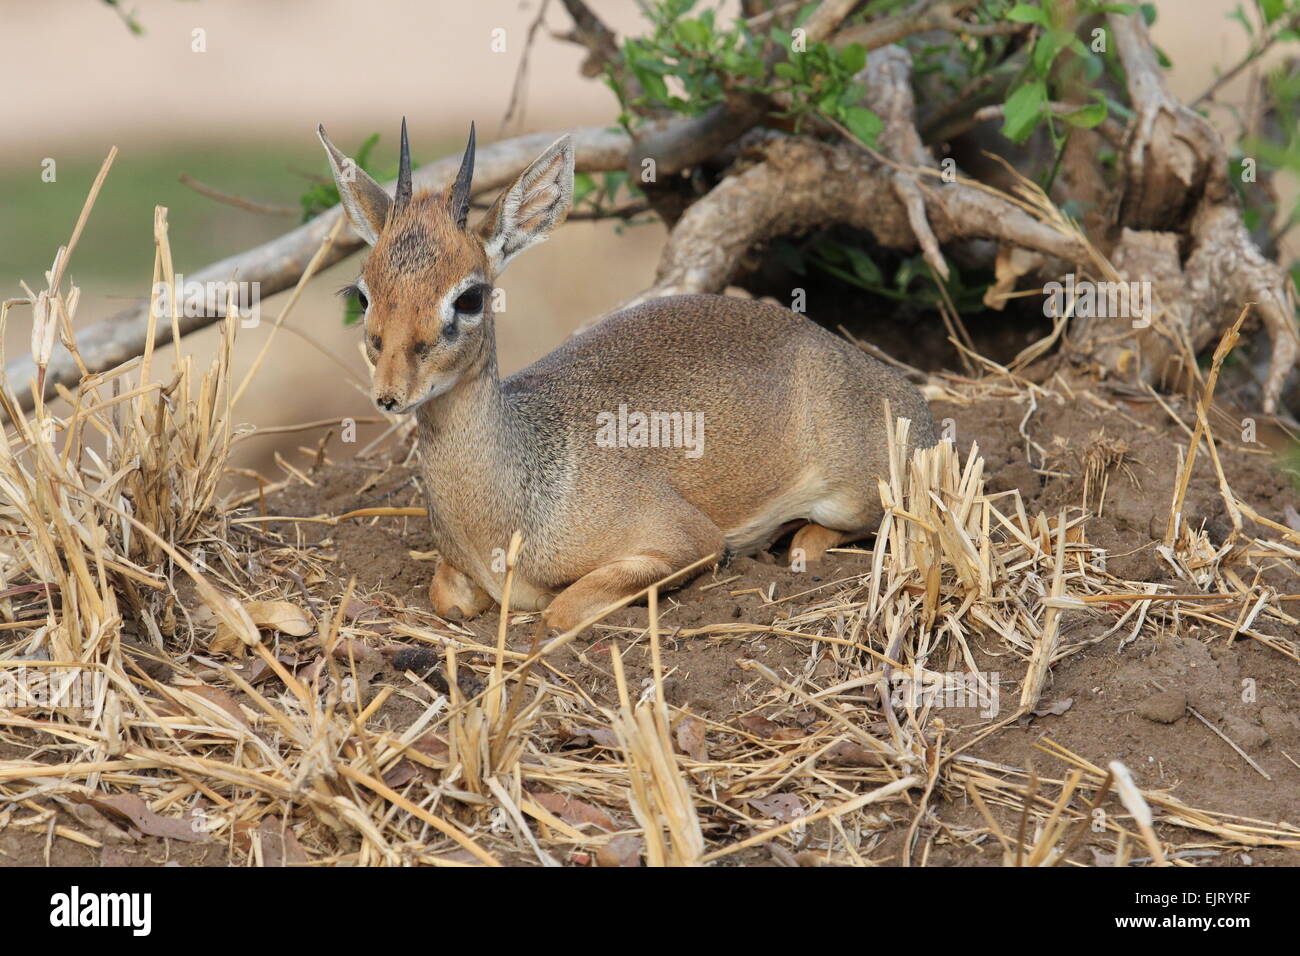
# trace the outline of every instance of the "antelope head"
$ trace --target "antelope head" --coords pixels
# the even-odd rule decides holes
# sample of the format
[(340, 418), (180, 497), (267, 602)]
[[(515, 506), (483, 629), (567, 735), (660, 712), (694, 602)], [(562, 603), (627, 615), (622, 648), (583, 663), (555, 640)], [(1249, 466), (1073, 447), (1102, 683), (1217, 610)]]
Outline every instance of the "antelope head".
[(330, 142), (322, 125), (318, 128), (344, 208), (355, 230), (372, 248), (358, 280), (345, 291), (356, 292), (365, 315), (365, 348), (372, 370), (372, 399), (383, 412), (406, 413), (480, 375), (495, 373), (492, 291), (496, 278), (515, 255), (546, 238), (566, 217), (572, 200), (574, 156), (568, 135), (552, 144), (502, 192), (478, 226), (470, 227), (469, 217), (475, 159), (474, 125), (455, 180), (444, 191), (414, 191), (406, 120), (402, 120), (399, 176), (393, 196)]

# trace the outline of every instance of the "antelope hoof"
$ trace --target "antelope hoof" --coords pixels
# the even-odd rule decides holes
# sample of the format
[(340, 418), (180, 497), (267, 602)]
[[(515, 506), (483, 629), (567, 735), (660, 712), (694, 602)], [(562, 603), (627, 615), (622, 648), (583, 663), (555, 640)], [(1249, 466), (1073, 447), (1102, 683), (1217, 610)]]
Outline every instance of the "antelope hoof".
[(576, 627), (591, 614), (591, 609), (573, 606), (573, 602), (566, 602), (561, 599), (556, 599), (550, 603), (542, 613), (543, 619), (547, 627), (562, 634)]
[(832, 529), (810, 522), (798, 530), (791, 541), (790, 552), (793, 557), (801, 550), (805, 561), (809, 564), (819, 563), (825, 556), (827, 550), (853, 539), (850, 534)]
[(489, 594), (444, 559), (440, 563), (429, 587), (429, 600), (436, 614), (448, 620), (468, 620), (486, 611), (493, 603)]

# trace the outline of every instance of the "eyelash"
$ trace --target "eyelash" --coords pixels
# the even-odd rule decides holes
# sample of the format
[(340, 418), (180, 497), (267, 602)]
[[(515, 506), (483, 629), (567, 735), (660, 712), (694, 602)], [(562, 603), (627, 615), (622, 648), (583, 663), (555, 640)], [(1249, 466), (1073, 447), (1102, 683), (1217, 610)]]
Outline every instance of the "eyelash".
[(341, 288), (337, 291), (337, 295), (342, 298), (346, 299), (355, 297), (359, 303), (363, 311), (368, 308), (368, 299), (357, 283), (351, 283)]

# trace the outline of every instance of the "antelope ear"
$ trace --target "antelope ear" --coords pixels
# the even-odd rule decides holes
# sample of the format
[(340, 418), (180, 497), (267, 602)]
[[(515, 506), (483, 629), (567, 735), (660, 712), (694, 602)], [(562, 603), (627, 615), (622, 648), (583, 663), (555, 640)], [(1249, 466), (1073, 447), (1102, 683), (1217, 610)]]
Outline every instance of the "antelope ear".
[(360, 236), (370, 245), (374, 245), (386, 222), (394, 201), (381, 186), (352, 160), (346, 156), (329, 140), (322, 124), (318, 128), (318, 135), (325, 148), (342, 203), (351, 222)]
[(514, 256), (525, 249), (542, 241), (566, 218), (572, 202), (574, 171), (574, 154), (570, 136), (560, 138), (538, 157), (498, 198), (478, 228), (494, 273), (500, 273)]

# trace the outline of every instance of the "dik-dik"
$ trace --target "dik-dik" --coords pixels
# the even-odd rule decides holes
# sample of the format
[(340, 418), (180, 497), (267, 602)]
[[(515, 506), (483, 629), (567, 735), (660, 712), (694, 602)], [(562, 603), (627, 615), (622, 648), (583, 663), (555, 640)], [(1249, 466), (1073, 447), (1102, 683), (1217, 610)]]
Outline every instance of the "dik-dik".
[(792, 311), (756, 301), (711, 295), (683, 295), (654, 300), (616, 313), (505, 381), (497, 375), (492, 288), (512, 258), (546, 238), (566, 218), (573, 197), (574, 153), (568, 136), (553, 143), (503, 192), (477, 226), (469, 223), (474, 147), (473, 127), (457, 178), (447, 191), (413, 193), (408, 141), (403, 121), (399, 178), (394, 197), (340, 152), (319, 128), (345, 210), (359, 234), (373, 247), (355, 287), (365, 314), (365, 345), (372, 371), (373, 400), (384, 412), (416, 414), (424, 491), (441, 561), (429, 589), (432, 606), (443, 617), (468, 618), (501, 601), (505, 577), (501, 556), (516, 528), (524, 538), (509, 594), (512, 609), (543, 610), (548, 626), (569, 631), (601, 610), (710, 555), (740, 554), (762, 548), (793, 524), (801, 524), (791, 543), (814, 562), (829, 548), (873, 534), (882, 515), (876, 480), (887, 475), (885, 402), (896, 416), (910, 418), (913, 447), (934, 445), (934, 423), (925, 399), (906, 378)]

